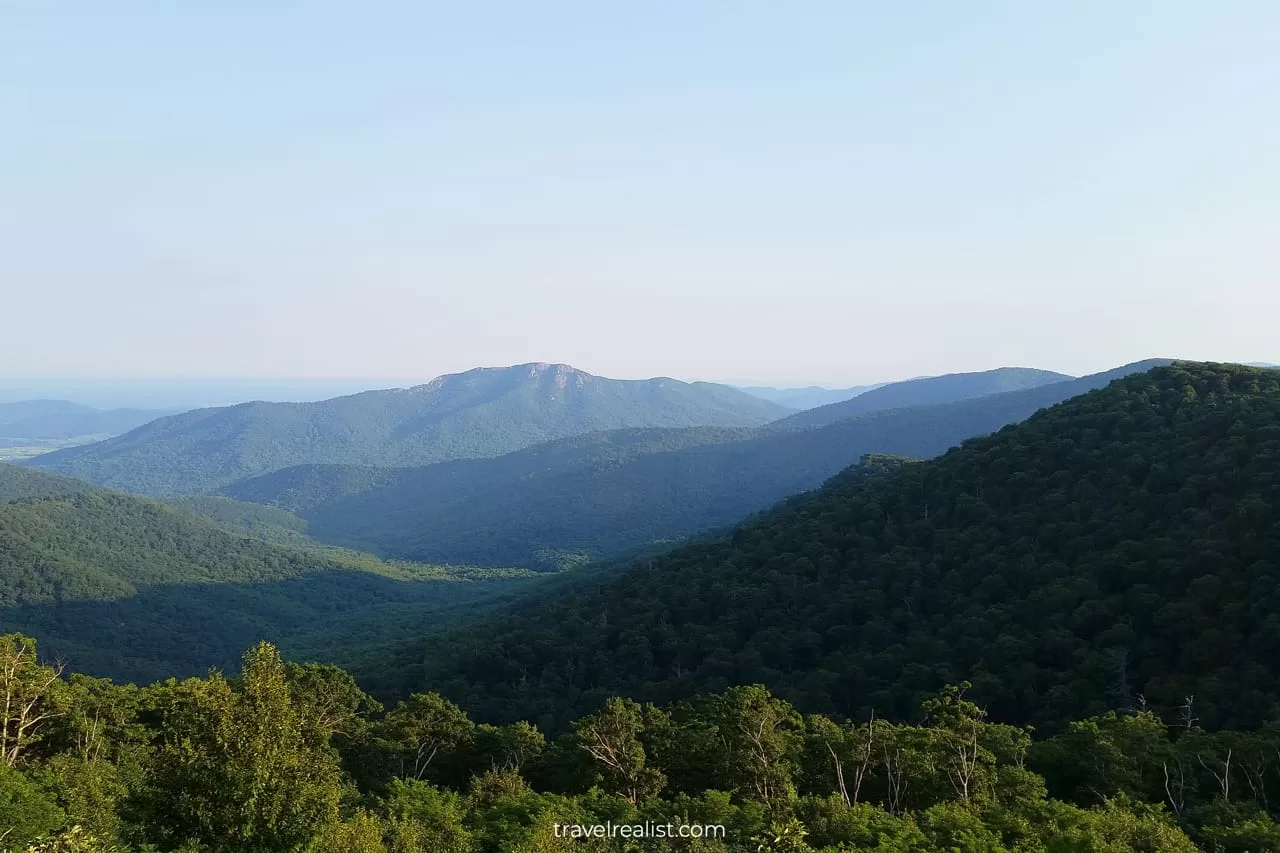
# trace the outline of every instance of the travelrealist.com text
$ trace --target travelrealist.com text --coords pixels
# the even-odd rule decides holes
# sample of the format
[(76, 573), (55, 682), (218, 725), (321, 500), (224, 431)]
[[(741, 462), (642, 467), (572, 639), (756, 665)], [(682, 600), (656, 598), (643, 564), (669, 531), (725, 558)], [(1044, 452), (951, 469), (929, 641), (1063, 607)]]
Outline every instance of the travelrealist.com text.
[(725, 839), (725, 829), (724, 825), (700, 824), (676, 824), (647, 821), (642, 823), (623, 823), (617, 824), (610, 822), (586, 825), (578, 824), (554, 824), (554, 833), (557, 838), (582, 839), (603, 839), (607, 838), (638, 839)]

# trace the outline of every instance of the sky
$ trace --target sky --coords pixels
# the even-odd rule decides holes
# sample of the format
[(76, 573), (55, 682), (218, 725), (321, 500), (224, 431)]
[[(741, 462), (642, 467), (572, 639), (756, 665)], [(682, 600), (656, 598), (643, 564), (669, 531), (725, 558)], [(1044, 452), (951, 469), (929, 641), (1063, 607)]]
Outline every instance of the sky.
[(480, 365), (562, 361), (601, 375), (840, 385), (1012, 364), (1084, 374), (1150, 356), (1280, 362), (1280, 4), (1267, 0), (1021, 2), (477, 2), (80, 2), (0, 0), (0, 377), (297, 377), (418, 381)]

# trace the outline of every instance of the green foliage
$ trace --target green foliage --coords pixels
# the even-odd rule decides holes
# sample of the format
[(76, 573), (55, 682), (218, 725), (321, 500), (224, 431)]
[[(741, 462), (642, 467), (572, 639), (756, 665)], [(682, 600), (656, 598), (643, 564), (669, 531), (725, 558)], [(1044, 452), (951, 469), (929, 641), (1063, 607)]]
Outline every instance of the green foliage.
[(600, 713), (577, 720), (573, 726), (578, 745), (589, 754), (607, 791), (624, 797), (634, 806), (661, 790), (667, 778), (659, 771), (647, 766), (645, 749), (641, 739), (647, 727), (662, 727), (668, 720), (655, 710), (644, 708), (634, 701), (615, 697), (609, 700)]
[(242, 679), (235, 685), (218, 675), (174, 685), (164, 703), (164, 734), (156, 754), (148, 831), (160, 839), (197, 842), (213, 851), (282, 851), (303, 849), (319, 827), (327, 827), (336, 820), (341, 790), (338, 761), (311, 707), (295, 705), (285, 669), (275, 648), (263, 643), (245, 655)]
[[(437, 694), (421, 694), (383, 712), (335, 666), (285, 664), (270, 644), (249, 650), (239, 679), (220, 675), (137, 687), (74, 675), (43, 686), (57, 711), (14, 768), (0, 766), (0, 851), (55, 853), (214, 853), (218, 851), (355, 853), (654, 853), (666, 849), (692, 853), (844, 853), (855, 849), (888, 853), (1133, 853), (1266, 850), (1275, 845), (1277, 823), (1265, 791), (1278, 783), (1273, 726), (1250, 732), (1210, 732), (1177, 724), (1160, 729), (1144, 716), (1134, 737), (1113, 716), (1082, 721), (1056, 737), (1115, 746), (1095, 778), (1105, 791), (1131, 787), (1141, 757), (1124, 754), (1131, 744), (1185, 765), (1185, 788), (1148, 797), (1119, 793), (1084, 805), (1050, 797), (1043, 779), (1023, 765), (1030, 735), (990, 721), (961, 686), (945, 688), (924, 701), (913, 723), (800, 716), (798, 710), (760, 686), (738, 687), (661, 708), (615, 698), (581, 720), (552, 748), (529, 723), (507, 727), (479, 724)], [(562, 746), (595, 767), (596, 788), (546, 771)], [(693, 825), (717, 827), (708, 838), (624, 837), (619, 826), (672, 829)], [(573, 839), (569, 827), (614, 827), (613, 836)], [(32, 650), (26, 637), (5, 636), (5, 649)], [(957, 775), (966, 767), (976, 768), (968, 790)], [(1045, 742), (1031, 751), (1066, 760)]]
[(1156, 807), (1122, 799), (1108, 801), (1102, 806), (1087, 811), (1059, 808), (1056, 816), (1060, 822), (1046, 844), (1046, 853), (1195, 853), (1197, 846)]
[(62, 825), (65, 816), (49, 793), (18, 770), (0, 762), (0, 849), (6, 849), (6, 845), (13, 847), (42, 838)]
[(471, 737), (474, 724), (461, 709), (436, 693), (411, 695), (407, 701), (399, 702), (378, 725), (373, 734), (374, 741), (384, 763), (394, 768), (394, 776), (417, 781), (436, 776), (445, 757), (458, 751)]
[(798, 713), (787, 703), (775, 698), (761, 684), (732, 688), (720, 695), (705, 698), (688, 706), (676, 717), (690, 722), (700, 736), (692, 748), (701, 751), (700, 762), (715, 770), (716, 775), (730, 792), (749, 796), (767, 805), (793, 794), (794, 759), (803, 735), (802, 721)]
[(387, 848), (384, 842), (384, 824), (375, 816), (361, 809), (357, 811), (352, 817), (327, 827), (321, 837), (309, 848), (316, 853), (385, 853)]
[(29, 498), (48, 497), (64, 497), (88, 491), (96, 491), (97, 487), (90, 484), (68, 478), (51, 475), (39, 471), (0, 462), (0, 504)]
[[(1280, 812), (1271, 801), (1280, 782), (1280, 688), (1270, 665), (1280, 631), (1273, 570), (1280, 552), (1280, 375), (1233, 367), (1176, 364), (1071, 402), (924, 464), (879, 456), (729, 535), (634, 566), (614, 577), (582, 575), (578, 593), (510, 609), (503, 624), (451, 636), (450, 659), (432, 655), (407, 677), (419, 686), (384, 711), (348, 672), (331, 664), (286, 664), (271, 644), (253, 646), (238, 677), (219, 674), (138, 687), (65, 673), (39, 658), (31, 638), (0, 634), (0, 851), (443, 851), (447, 853), (598, 851), (974, 853), (1243, 853), (1280, 847)], [(102, 589), (150, 605), (156, 588), (203, 592), (343, 577), (332, 597), (351, 597), (351, 574), (403, 589), (426, 568), (364, 562), (344, 575), (339, 553), (285, 549), (230, 535), (174, 509), (117, 494), (73, 492), (0, 504), (0, 548), (6, 623), (40, 606), (69, 623), (83, 604), (65, 591)], [(723, 840), (566, 839), (564, 824), (723, 824)], [(130, 641), (156, 636), (140, 616), (121, 629)], [(216, 632), (187, 628), (193, 643)]]
[(222, 529), (247, 535), (260, 540), (288, 545), (311, 546), (317, 544), (307, 536), (307, 522), (284, 509), (240, 501), (216, 495), (191, 495), (168, 498), (167, 502), (209, 520)]
[(468, 816), (467, 799), (457, 792), (435, 787), (426, 782), (397, 779), (392, 781), (382, 805), (382, 811), (389, 816), (402, 845), (407, 849), (439, 851), (443, 853), (468, 853), (471, 843), (471, 832), (466, 825)]
[[(483, 601), (520, 588), (531, 572), (388, 563), (364, 554), (314, 544), (300, 534), (280, 546), (223, 530), (191, 513), (150, 500), (102, 490), (41, 473), (0, 465), (0, 491), (19, 495), (19, 500), (0, 503), (0, 630), (20, 630), (39, 636), (47, 651), (97, 674), (142, 680), (202, 673), (212, 666), (234, 667), (243, 648), (266, 636), (296, 654), (354, 662), (392, 641), (417, 636), (425, 625), (441, 623), (449, 607)], [(264, 518), (281, 530), (278, 510), (216, 498), (198, 502), (236, 513), (252, 506), (250, 517)]]
[(24, 848), (27, 853), (124, 853), (120, 847), (93, 834), (78, 826), (73, 825), (55, 836)]
[(450, 654), (427, 652), (424, 679), (467, 706), (502, 719), (514, 710), (557, 725), (615, 693), (661, 702), (738, 683), (759, 682), (814, 712), (903, 717), (943, 684), (971, 680), (973, 696), (999, 721), (1058, 729), (1074, 718), (1147, 706), (1169, 715), (1191, 695), (1202, 724), (1257, 726), (1280, 698), (1280, 680), (1271, 662), (1280, 651), (1280, 593), (1272, 569), (1280, 556), (1280, 375), (1238, 366), (1180, 364), (1118, 381), (925, 463), (901, 465), (882, 473), (854, 472), (722, 538), (680, 549), (562, 596), (504, 613), (501, 621), (442, 639)]
[(773, 822), (765, 833), (757, 839), (757, 853), (811, 853), (812, 849), (805, 841), (808, 831), (800, 821), (794, 817), (786, 820)]
[(205, 493), (247, 477), (298, 465), (318, 463), (409, 467), (454, 459), (492, 457), (543, 442), (597, 431), (632, 427), (757, 426), (788, 413), (787, 409), (725, 386), (663, 379), (625, 381), (600, 378), (563, 365), (531, 364), (499, 369), (482, 369), (444, 377), (411, 389), (374, 391), (313, 403), (254, 402), (223, 408), (203, 409), (160, 419), (118, 437), (92, 445), (56, 451), (37, 458), (30, 463), (44, 469), (135, 492), (157, 495)]

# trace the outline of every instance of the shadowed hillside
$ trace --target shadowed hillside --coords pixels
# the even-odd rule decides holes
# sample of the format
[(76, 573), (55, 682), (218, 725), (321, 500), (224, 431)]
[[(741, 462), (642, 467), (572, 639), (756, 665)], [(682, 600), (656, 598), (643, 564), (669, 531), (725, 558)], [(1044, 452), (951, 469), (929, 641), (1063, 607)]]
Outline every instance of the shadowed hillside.
[(1094, 376), (960, 402), (875, 413), (810, 430), (745, 431), (667, 430), (606, 434), (537, 447), (504, 457), (399, 470), (322, 466), (287, 470), (227, 487), (226, 494), (239, 499), (276, 504), (306, 517), (312, 537), (401, 559), (549, 568), (656, 547), (737, 522), (790, 495), (813, 488), (869, 452), (920, 458), (935, 456), (967, 439), (1024, 419), (1038, 410), (1155, 364), (1144, 362)]
[(331, 656), (359, 658), (373, 644), (412, 636), (443, 618), (434, 615), (462, 602), (474, 605), (520, 588), (525, 573), (383, 562), (364, 554), (320, 547), (306, 538), (282, 511), (220, 498), (200, 501), (201, 508), (231, 529), (269, 523), (283, 533), (287, 548), (226, 531), (182, 509), (9, 465), (0, 465), (0, 633), (18, 630), (39, 637), (48, 653), (69, 657), (79, 669), (101, 675), (145, 679), (191, 674), (233, 664), (244, 645), (266, 637), (289, 644), (291, 636), (305, 636), (294, 649), (323, 650)]

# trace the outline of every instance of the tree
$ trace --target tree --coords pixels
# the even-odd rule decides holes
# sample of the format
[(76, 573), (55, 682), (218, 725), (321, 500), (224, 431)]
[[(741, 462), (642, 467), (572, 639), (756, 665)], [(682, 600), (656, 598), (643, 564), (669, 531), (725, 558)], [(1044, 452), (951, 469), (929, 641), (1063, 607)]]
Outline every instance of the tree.
[(537, 760), (546, 748), (546, 738), (536, 727), (524, 720), (509, 725), (500, 727), (482, 723), (476, 727), (472, 739), (469, 759), (474, 773), (489, 769), (522, 771), (526, 765)]
[(310, 848), (309, 853), (387, 853), (387, 847), (383, 841), (384, 827), (382, 822), (374, 815), (360, 808), (350, 817), (327, 828), (314, 845)]
[(1198, 853), (1195, 844), (1156, 807), (1132, 801), (1125, 796), (1118, 796), (1093, 809), (1081, 810), (1059, 805), (1054, 809), (1056, 824), (1046, 841), (1046, 853), (1111, 853), (1115, 851), (1139, 853)]
[(709, 726), (710, 746), (714, 753), (706, 759), (720, 766), (733, 789), (754, 797), (767, 805), (794, 795), (793, 774), (803, 741), (803, 720), (790, 704), (774, 697), (761, 684), (732, 688), (718, 696), (708, 697), (701, 705), (699, 715)]
[(0, 763), (0, 851), (44, 837), (62, 825), (65, 816), (52, 797), (35, 783), (17, 770)]
[(419, 781), (396, 779), (391, 782), (381, 808), (388, 814), (393, 853), (416, 853), (421, 850), (435, 853), (470, 853), (471, 835), (465, 824), (467, 816), (467, 801), (460, 794)]
[(235, 686), (216, 673), (204, 680), (193, 680), (174, 686), (165, 718), (164, 740), (153, 762), (153, 808), (151, 830), (178, 841), (193, 839), (215, 851), (297, 851), (336, 819), (341, 789), (336, 755), (326, 746), (317, 746), (308, 733), (318, 725), (294, 704), (277, 649), (264, 642), (245, 654), (241, 679)]
[(812, 849), (805, 841), (808, 832), (800, 821), (794, 817), (771, 823), (770, 828), (756, 839), (756, 853), (812, 853)]
[(139, 720), (150, 693), (131, 685), (117, 685), (108, 680), (73, 674), (66, 682), (59, 702), (62, 712), (50, 727), (42, 751), (54, 753), (38, 767), (38, 776), (57, 796), (68, 816), (68, 822), (94, 838), (118, 841), (122, 838), (121, 805), (142, 788), (153, 735)]
[(289, 662), (284, 665), (292, 701), (315, 726), (318, 733), (326, 738), (338, 735), (348, 738), (352, 737), (368, 715), (382, 710), (381, 705), (361, 690), (352, 676), (340, 667), (330, 664)]
[(412, 694), (407, 701), (400, 701), (374, 729), (374, 738), (385, 755), (392, 775), (415, 780), (425, 779), (439, 758), (455, 751), (468, 742), (474, 729), (474, 724), (458, 706), (436, 693)]
[(0, 635), (0, 762), (9, 767), (17, 766), (26, 751), (43, 737), (51, 721), (62, 713), (57, 706), (56, 697), (61, 687), (62, 665), (41, 665), (38, 660), (35, 640), (18, 634)]
[(964, 698), (964, 694), (972, 686), (967, 681), (958, 686), (947, 686), (938, 696), (922, 703), (927, 724), (933, 732), (941, 766), (957, 797), (967, 803), (986, 792), (982, 790), (989, 781), (988, 771), (995, 765), (995, 757), (984, 742), (983, 734), (985, 713), (980, 707)]
[(1120, 793), (1139, 799), (1160, 801), (1164, 796), (1163, 769), (1172, 757), (1168, 726), (1153, 712), (1143, 711), (1132, 715), (1121, 715), (1114, 712), (1069, 724), (1064, 731), (1034, 745), (1031, 757), (1032, 767), (1043, 774), (1050, 787), (1057, 795), (1082, 805), (1096, 805)]
[(624, 796), (634, 807), (647, 797), (658, 794), (667, 779), (660, 771), (646, 765), (646, 753), (641, 740), (646, 728), (646, 717), (658, 714), (657, 710), (644, 708), (634, 701), (615, 697), (608, 700), (603, 710), (597, 714), (580, 719), (573, 725), (579, 746), (590, 755), (608, 791)]
[(823, 715), (811, 715), (806, 722), (809, 762), (818, 769), (813, 772), (834, 781), (836, 791), (847, 806), (859, 803), (863, 787), (879, 760), (878, 750), (882, 745), (876, 731), (883, 728), (883, 724), (873, 718), (864, 725), (851, 724), (839, 725)]

